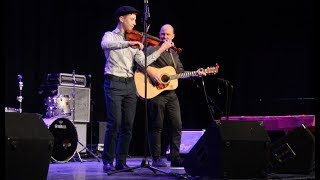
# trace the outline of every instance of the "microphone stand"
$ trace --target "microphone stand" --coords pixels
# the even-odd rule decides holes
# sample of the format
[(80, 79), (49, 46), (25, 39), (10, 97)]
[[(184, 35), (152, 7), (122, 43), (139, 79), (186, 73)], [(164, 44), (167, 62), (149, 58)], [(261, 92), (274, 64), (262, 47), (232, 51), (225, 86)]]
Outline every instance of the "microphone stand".
[(22, 113), (22, 101), (23, 99), (22, 94), (23, 84), (22, 79), (22, 75), (18, 75), (19, 86), (19, 90), (20, 92), (18, 97), (17, 98), (17, 99), (19, 103), (19, 113)]
[(203, 76), (202, 78), (202, 82), (204, 94), (205, 94), (206, 100), (208, 107), (212, 120), (214, 120), (214, 116), (215, 112), (213, 107), (215, 107), (222, 115), (223, 113), (223, 112), (211, 98), (207, 95), (205, 86)]
[(145, 81), (145, 123), (144, 121), (145, 129), (145, 136), (146, 134), (144, 141), (144, 156), (141, 162), (140, 166), (137, 166), (120, 170), (117, 170), (109, 172), (108, 175), (114, 174), (118, 172), (126, 172), (139, 168), (147, 168), (154, 172), (155, 174), (157, 170), (158, 171), (167, 174), (171, 174), (167, 172), (156, 168), (151, 166), (150, 167), (150, 163), (147, 159), (147, 155), (148, 135), (148, 112), (147, 103), (148, 105), (147, 96), (147, 36), (147, 32), (148, 28), (147, 23), (148, 19), (150, 16), (148, 1), (149, 0), (144, 0), (144, 36), (143, 41), (144, 45), (145, 63), (144, 71)]
[[(225, 114), (226, 120), (229, 120), (229, 116), (231, 105), (232, 96), (233, 92), (233, 85), (230, 83), (231, 82), (222, 78), (215, 78), (219, 81), (225, 84), (226, 88), (226, 97), (225, 110), (226, 108), (225, 112), (226, 110)], [(229, 92), (229, 88), (230, 86), (230, 90)]]
[(210, 115), (212, 120), (214, 120), (214, 116), (215, 112), (214, 108), (220, 112), (220, 114), (223, 114), (223, 112), (218, 106), (207, 94), (204, 81), (204, 78), (203, 77), (201, 78), (202, 82), (202, 88), (201, 88), (196, 81), (192, 78), (190, 80), (195, 84), (197, 88), (202, 89), (205, 97), (206, 101), (209, 111)]
[[(92, 134), (93, 126), (92, 128), (93, 124), (92, 121), (93, 117), (92, 119), (93, 106), (93, 102), (90, 98), (90, 147), (92, 152), (93, 140), (93, 134), (92, 136), (93, 132)], [(91, 87), (92, 89), (91, 85), (92, 81), (91, 77), (92, 79), (92, 75), (90, 74), (88, 75), (89, 81), (89, 88), (91, 93)]]

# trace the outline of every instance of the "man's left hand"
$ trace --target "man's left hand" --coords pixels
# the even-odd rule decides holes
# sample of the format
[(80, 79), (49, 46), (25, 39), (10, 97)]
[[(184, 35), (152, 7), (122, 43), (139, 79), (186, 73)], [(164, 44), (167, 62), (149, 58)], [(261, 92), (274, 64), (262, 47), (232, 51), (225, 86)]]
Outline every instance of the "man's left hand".
[(206, 76), (206, 73), (203, 68), (199, 68), (196, 72), (197, 72), (197, 74), (199, 77)]

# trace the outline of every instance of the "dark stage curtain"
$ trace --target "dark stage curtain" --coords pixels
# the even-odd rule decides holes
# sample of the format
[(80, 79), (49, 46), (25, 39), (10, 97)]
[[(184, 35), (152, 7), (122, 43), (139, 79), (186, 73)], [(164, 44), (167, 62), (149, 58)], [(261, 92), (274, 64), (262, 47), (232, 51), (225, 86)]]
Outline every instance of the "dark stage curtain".
[[(218, 105), (214, 109), (218, 118), (225, 114), (230, 103), (230, 115), (259, 115), (312, 114), (316, 113), (315, 105), (315, 80), (314, 43), (315, 39), (314, 8), (314, 2), (301, 0), (267, 1), (217, 1), (211, 2), (150, 0), (150, 25), (149, 34), (156, 36), (162, 24), (169, 23), (175, 27), (175, 45), (183, 50), (181, 54), (181, 59), (186, 70), (195, 70), (200, 67), (209, 67), (219, 63), (220, 67), (219, 72), (216, 76), (207, 76), (203, 79), (208, 96)], [(19, 94), (17, 75), (21, 74), (23, 78), (23, 112), (41, 113), (44, 103), (40, 88), (44, 82), (48, 73), (72, 73), (73, 69), (77, 74), (92, 75), (92, 101), (94, 105), (93, 121), (105, 121), (105, 110), (103, 90), (103, 74), (105, 59), (100, 46), (101, 39), (105, 31), (114, 29), (112, 15), (115, 9), (120, 5), (126, 4), (134, 6), (143, 12), (144, 1), (61, 0), (52, 1), (34, 0), (5, 0), (5, 8), (4, 39), (5, 79), (4, 84), (5, 92), (4, 103), (6, 107), (19, 108), (19, 102), (15, 99)], [(202, 80), (198, 77), (195, 81), (187, 80), (181, 80), (177, 91), (181, 103), (184, 128), (205, 128), (211, 118), (203, 91)], [(144, 116), (143, 105), (138, 107), (136, 122), (142, 124)], [(143, 31), (142, 13), (137, 18), (136, 30)], [(228, 85), (215, 79), (217, 77), (230, 81)]]

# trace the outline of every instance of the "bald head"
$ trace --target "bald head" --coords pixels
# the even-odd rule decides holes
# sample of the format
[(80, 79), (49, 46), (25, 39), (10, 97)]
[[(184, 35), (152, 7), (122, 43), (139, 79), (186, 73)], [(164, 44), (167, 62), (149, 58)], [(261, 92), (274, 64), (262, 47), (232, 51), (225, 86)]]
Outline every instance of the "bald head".
[(173, 40), (174, 36), (175, 36), (174, 34), (174, 30), (173, 26), (170, 25), (170, 24), (166, 24), (162, 26), (159, 33), (159, 36), (161, 40)]
[(172, 31), (173, 35), (174, 33), (174, 29), (170, 24), (166, 24), (162, 26), (160, 30), (160, 31), (164, 31), (164, 30), (168, 31)]

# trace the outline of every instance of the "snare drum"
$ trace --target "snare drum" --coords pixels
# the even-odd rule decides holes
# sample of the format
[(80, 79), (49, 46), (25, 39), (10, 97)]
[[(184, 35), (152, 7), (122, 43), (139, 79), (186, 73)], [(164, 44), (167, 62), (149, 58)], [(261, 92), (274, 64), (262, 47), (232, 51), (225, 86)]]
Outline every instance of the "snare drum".
[(19, 109), (9, 107), (5, 107), (5, 112), (20, 112)]
[(57, 117), (59, 118), (43, 118), (43, 120), (54, 137), (54, 144), (51, 157), (54, 161), (59, 162), (67, 162), (73, 157), (76, 152), (77, 147), (78, 143), (78, 135), (75, 127), (73, 123), (68, 119), (61, 117)]

